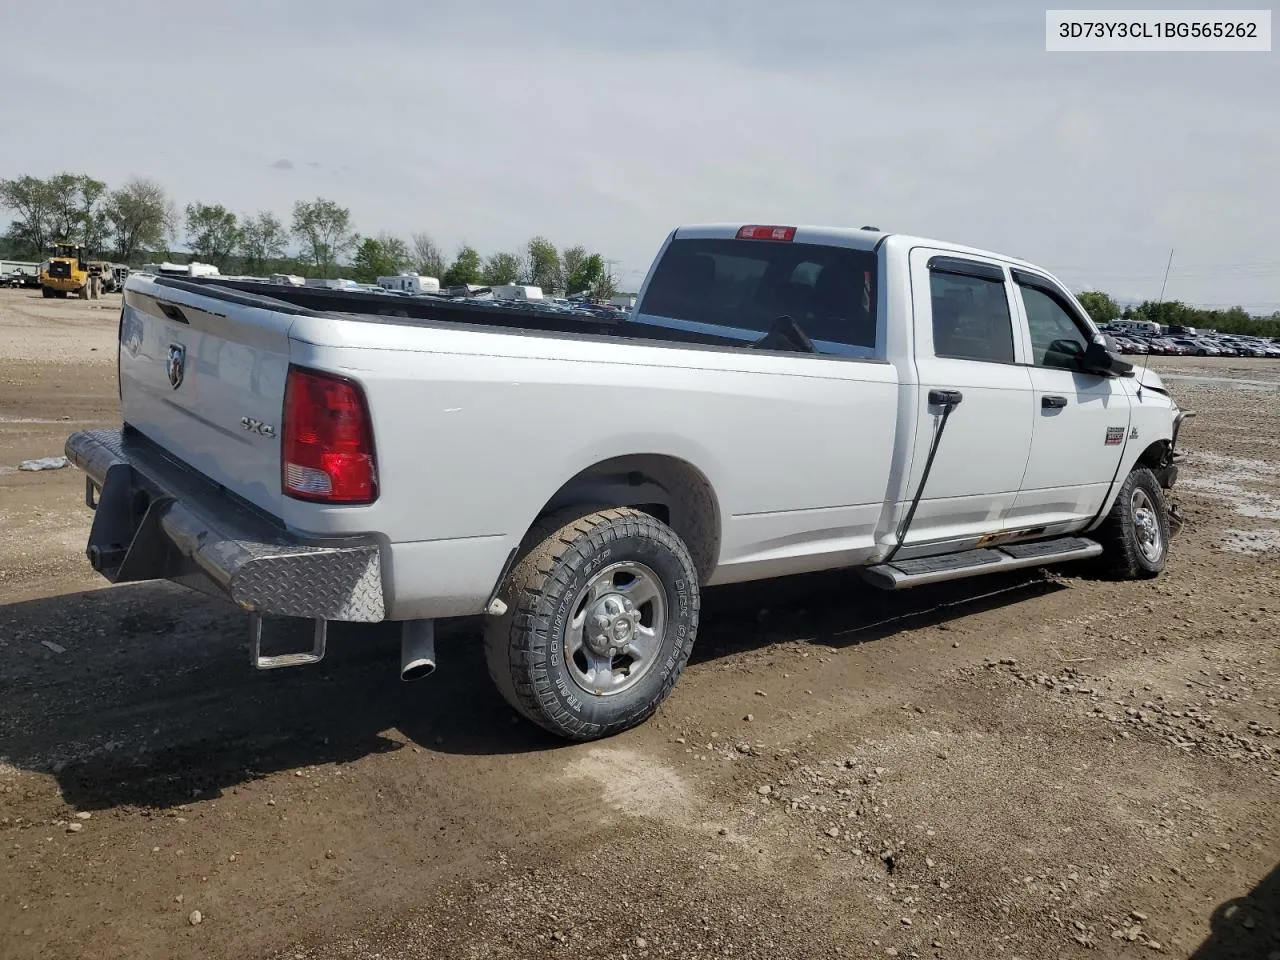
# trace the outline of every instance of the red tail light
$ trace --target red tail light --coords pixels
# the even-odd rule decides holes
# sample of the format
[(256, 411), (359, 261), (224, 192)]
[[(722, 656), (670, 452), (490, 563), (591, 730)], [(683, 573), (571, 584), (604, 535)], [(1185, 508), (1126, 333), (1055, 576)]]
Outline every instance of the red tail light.
[(371, 423), (364, 395), (356, 382), (337, 376), (290, 366), (286, 383), (282, 435), (282, 488), (286, 495), (297, 499), (327, 503), (368, 504), (377, 500), (378, 489)]
[(741, 227), (737, 234), (737, 239), (773, 240), (778, 241), (793, 241), (797, 229), (791, 226), (747, 225)]

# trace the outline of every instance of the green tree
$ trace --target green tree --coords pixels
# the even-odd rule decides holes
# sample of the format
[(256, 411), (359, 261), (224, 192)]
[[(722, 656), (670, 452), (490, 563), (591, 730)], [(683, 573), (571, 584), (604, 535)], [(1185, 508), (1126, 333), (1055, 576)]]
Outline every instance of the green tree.
[(50, 177), (47, 182), (51, 200), (50, 219), (50, 227), (51, 239), (56, 242), (65, 240), (74, 243), (82, 242), (80, 226), (81, 188), (82, 180), (87, 179), (79, 175), (63, 172)]
[(102, 202), (106, 189), (105, 183), (85, 175), (62, 172), (46, 179), (26, 176), (10, 180), (0, 180), (0, 206), (13, 210), (17, 215), (7, 233), (12, 247), (32, 256), (43, 256), (51, 242), (64, 241), (83, 245), (94, 253), (103, 246), (107, 224)]
[(299, 243), (302, 257), (312, 264), (321, 277), (329, 278), (333, 268), (340, 258), (352, 249), (355, 238), (351, 229), (350, 210), (320, 196), (310, 202), (300, 201), (294, 204), (292, 222), (293, 232)]
[(222, 271), (226, 271), (230, 258), (241, 243), (241, 229), (236, 215), (221, 205), (208, 205), (201, 203), (187, 204), (185, 211), (185, 223), (189, 246), (195, 259), (215, 265)]
[[(584, 255), (577, 263), (575, 270), (566, 277), (565, 289), (567, 294), (572, 294), (589, 291), (595, 296), (595, 291), (605, 274), (605, 265), (602, 257), (598, 254)], [(568, 258), (569, 251), (566, 251), (566, 266)]]
[(617, 279), (607, 264), (602, 263), (599, 275), (591, 288), (591, 294), (594, 299), (606, 300), (614, 296), (618, 291)]
[(1163, 325), (1173, 325), (1196, 326), (1199, 319), (1198, 312), (1179, 301), (1144, 302), (1128, 311), (1128, 319), (1153, 322)]
[(252, 216), (246, 215), (241, 218), (241, 224), (238, 249), (245, 271), (254, 275), (266, 273), (270, 264), (285, 257), (287, 246), (287, 232), (282, 222), (269, 211), (262, 211)]
[(158, 249), (163, 243), (167, 233), (176, 223), (175, 210), (163, 187), (151, 180), (135, 177), (119, 189), (111, 192), (106, 201), (104, 210), (107, 223), (113, 235), (117, 257), (131, 264), (144, 249)]
[(384, 233), (376, 237), (360, 239), (353, 260), (353, 278), (359, 283), (374, 283), (379, 276), (395, 275), (408, 267), (411, 263), (411, 257), (407, 245), (398, 237)]
[(481, 284), (482, 266), (480, 254), (472, 246), (464, 245), (459, 251), (453, 264), (444, 272), (444, 276), (440, 278), (443, 286), (457, 286), (465, 284)]
[(1078, 295), (1077, 299), (1085, 309), (1096, 324), (1107, 324), (1121, 317), (1121, 310), (1114, 300), (1105, 292), (1097, 291), (1087, 291)]
[(12, 252), (20, 256), (41, 257), (50, 243), (50, 222), (52, 210), (52, 196), (47, 181), (27, 175), (12, 179), (0, 179), (0, 207), (13, 211), (15, 215), (7, 234)]
[(546, 237), (536, 236), (528, 242), (526, 259), (529, 283), (540, 287), (547, 293), (552, 293), (561, 289), (564, 283), (561, 260), (556, 248)]
[(490, 286), (515, 283), (520, 277), (522, 272), (521, 258), (517, 254), (506, 252), (500, 252), (491, 255), (485, 260), (481, 282)]
[(580, 273), (582, 266), (588, 255), (586, 248), (580, 245), (564, 249), (561, 256), (561, 272), (567, 292), (576, 292), (587, 287), (579, 287), (575, 290), (569, 290), (568, 285), (571, 278)]
[(92, 252), (101, 253), (105, 246), (109, 228), (105, 207), (107, 188), (106, 183), (84, 175), (80, 181), (80, 204), (79, 215), (81, 239), (85, 247)]
[(413, 260), (419, 274), (439, 279), (443, 278), (447, 268), (443, 254), (440, 248), (428, 234), (422, 232), (413, 234)]

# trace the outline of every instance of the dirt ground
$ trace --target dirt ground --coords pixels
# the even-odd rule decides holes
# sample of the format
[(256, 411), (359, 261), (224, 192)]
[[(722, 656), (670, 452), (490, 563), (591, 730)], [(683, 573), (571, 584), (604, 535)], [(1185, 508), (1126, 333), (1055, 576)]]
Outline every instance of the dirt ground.
[(420, 684), (400, 683), (394, 629), (335, 628), (323, 665), (261, 674), (249, 666), (246, 619), (225, 606), (163, 584), (103, 587), (82, 556), (90, 518), (76, 470), (19, 471), (21, 461), (58, 454), (72, 429), (116, 423), (115, 338), (119, 299), (56, 302), (0, 291), (0, 958), (525, 958), (1119, 958), (1280, 959), (1280, 361), (1152, 359), (1183, 406), (1201, 414), (1184, 432), (1189, 458), (1177, 498), (1188, 519), (1165, 576), (1151, 583), (1108, 584), (1077, 568), (883, 595), (845, 573), (708, 591), (695, 657), (667, 705), (644, 727), (597, 745), (565, 746), (513, 718), (486, 680), (474, 623), (451, 623), (440, 637), (441, 670)]

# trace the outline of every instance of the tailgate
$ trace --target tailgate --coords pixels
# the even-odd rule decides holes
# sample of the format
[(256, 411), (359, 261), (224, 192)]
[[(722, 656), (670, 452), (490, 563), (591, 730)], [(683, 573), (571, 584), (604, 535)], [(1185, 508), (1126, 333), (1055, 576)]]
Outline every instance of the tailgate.
[(195, 285), (134, 275), (127, 283), (121, 320), (119, 369), (122, 413), (125, 423), (220, 485), (275, 516), (280, 516), (281, 495), (279, 434), (289, 357), (288, 332), (297, 308), (264, 300), (262, 307), (232, 292), (233, 300), (191, 288)]

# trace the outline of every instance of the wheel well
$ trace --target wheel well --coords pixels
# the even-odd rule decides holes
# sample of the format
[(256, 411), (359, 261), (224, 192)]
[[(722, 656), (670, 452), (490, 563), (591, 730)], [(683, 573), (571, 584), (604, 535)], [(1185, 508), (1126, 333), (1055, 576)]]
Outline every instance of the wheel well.
[(1154, 442), (1148, 446), (1138, 458), (1137, 463), (1148, 467), (1154, 470), (1160, 469), (1168, 464), (1171, 452), (1170, 441), (1162, 439)]
[(600, 462), (582, 471), (562, 486), (539, 513), (539, 517), (566, 507), (581, 504), (627, 506), (642, 510), (671, 527), (686, 545), (701, 579), (704, 583), (716, 567), (721, 536), (719, 506), (709, 481), (696, 467), (681, 459), (664, 455), (640, 454), (620, 457)]

